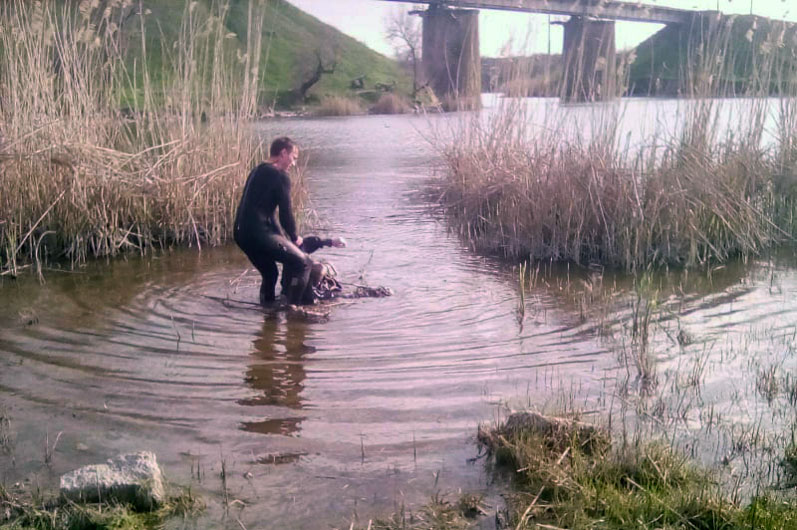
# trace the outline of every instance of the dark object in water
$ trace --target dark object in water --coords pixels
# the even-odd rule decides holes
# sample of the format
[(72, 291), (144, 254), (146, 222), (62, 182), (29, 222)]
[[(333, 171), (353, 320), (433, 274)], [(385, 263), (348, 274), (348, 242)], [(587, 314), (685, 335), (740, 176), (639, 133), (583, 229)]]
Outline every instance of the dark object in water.
[[(335, 272), (332, 266), (319, 261), (312, 260), (308, 285), (302, 300), (302, 304), (311, 305), (317, 300), (331, 299), (334, 293), (343, 289), (335, 278)], [(346, 247), (346, 241), (340, 237), (325, 239), (315, 236), (306, 236), (299, 248), (308, 255), (325, 246)], [(293, 278), (290, 272), (283, 267), (283, 273), (281, 282), (282, 294), (287, 292)]]
[(392, 296), (394, 293), (390, 288), (382, 286), (375, 287), (356, 285), (353, 293), (343, 293), (339, 296), (342, 298), (362, 298), (367, 297), (380, 298)]
[[(354, 292), (346, 292), (343, 285), (337, 278), (337, 273), (334, 267), (329, 263), (314, 260), (310, 278), (310, 286), (312, 293), (308, 292), (305, 301), (306, 305), (311, 305), (318, 300), (331, 300), (335, 298), (362, 298), (367, 297), (380, 298), (392, 296), (393, 292), (390, 288), (381, 286), (373, 287), (358, 285), (354, 285)], [(316, 236), (306, 236), (299, 248), (308, 254), (326, 246), (345, 247), (347, 242), (341, 238), (322, 239)], [(283, 272), (282, 284), (283, 292), (290, 283), (290, 275)]]

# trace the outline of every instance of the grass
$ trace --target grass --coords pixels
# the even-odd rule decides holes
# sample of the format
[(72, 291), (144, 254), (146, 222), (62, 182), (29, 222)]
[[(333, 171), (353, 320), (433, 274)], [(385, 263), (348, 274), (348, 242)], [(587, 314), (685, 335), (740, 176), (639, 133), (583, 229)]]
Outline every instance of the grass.
[(368, 111), (372, 114), (404, 114), (413, 112), (413, 108), (405, 97), (392, 93), (384, 93), (379, 99)]
[(369, 521), (367, 527), (355, 527), (353, 523), (350, 528), (377, 530), (463, 530), (476, 527), (477, 518), (483, 514), (483, 498), (479, 495), (464, 493), (457, 500), (453, 501), (438, 493), (434, 493), (426, 504), (415, 511), (409, 511), (402, 507), (394, 513), (388, 517)]
[[(285, 0), (272, 0), (267, 3), (265, 14), (266, 19), (263, 29), (263, 38), (270, 51), (263, 58), (261, 65), (260, 101), (267, 106), (280, 103), (290, 91), (298, 87), (307, 76), (308, 70), (316, 65), (316, 51), (323, 51), (325, 64), (335, 62), (335, 73), (321, 77), (321, 81), (311, 91), (311, 95), (317, 97), (322, 94), (331, 94), (345, 97), (351, 94), (350, 84), (353, 79), (364, 76), (365, 88), (372, 88), (379, 83), (391, 84), (395, 81), (402, 93), (410, 93), (411, 79), (395, 61), (390, 60), (295, 7)], [(227, 24), (228, 29), (245, 42), (248, 1), (239, 0), (232, 2)]]
[[(795, 157), (797, 79), (791, 62), (780, 62), (775, 54), (757, 65), (756, 86), (748, 86), (748, 95), (755, 96), (742, 111), (727, 109), (733, 103), (706, 98), (728, 83), (725, 63), (706, 59), (724, 56), (727, 35), (719, 35), (692, 59), (692, 98), (681, 105), (676, 133), (659, 131), (652, 137), (630, 141), (619, 128), (625, 116), (620, 106), (594, 106), (584, 120), (563, 119), (563, 112), (546, 114), (540, 121), (522, 99), (505, 99), (498, 111), (487, 120), (477, 117), (464, 121), (452, 140), (438, 140), (447, 168), (440, 184), (440, 196), (457, 231), (477, 250), (510, 258), (600, 264), (633, 272), (655, 267), (703, 267), (739, 256), (753, 256), (782, 243), (793, 241), (795, 234)], [(784, 97), (771, 109), (765, 98), (775, 81)], [(773, 111), (777, 128), (773, 142), (765, 141), (764, 126)], [(720, 135), (720, 117), (730, 111), (735, 125)]]
[[(89, 259), (176, 245), (198, 247), (220, 244), (231, 237), (234, 213), (244, 180), (252, 166), (265, 157), (262, 141), (247, 126), (258, 110), (258, 72), (241, 69), (240, 50), (229, 45), (225, 5), (214, 3), (214, 16), (204, 16), (200, 4), (185, 5), (175, 46), (162, 49), (156, 55), (169, 58), (158, 71), (148, 69), (150, 62), (136, 63), (129, 70), (122, 52), (148, 58), (156, 41), (147, 31), (149, 13), (137, 18), (138, 36), (108, 30), (126, 4), (112, 1), (109, 10), (100, 12), (89, 2), (72, 11), (59, 3), (12, 1), (0, 6), (0, 93), (4, 94), (0, 112), (0, 184), (4, 192), (0, 196), (0, 273), (14, 275), (30, 265), (40, 274), (49, 264), (66, 262), (74, 268)], [(267, 43), (255, 39), (245, 44), (245, 54), (255, 56), (267, 53)], [(304, 188), (296, 185), (296, 209), (301, 211)], [(248, 22), (255, 28), (265, 24), (261, 11)]]
[[(540, 298), (562, 297), (558, 305), (575, 314), (583, 310), (587, 319), (576, 326), (580, 333), (595, 337), (618, 362), (604, 372), (587, 368), (575, 376), (589, 396), (565, 395), (560, 406), (556, 392), (572, 392), (572, 380), (554, 382), (554, 375), (540, 388), (542, 400), (564, 410), (586, 410), (597, 414), (606, 430), (594, 438), (577, 422), (569, 429), (520, 429), (515, 421), (478, 433), (500, 469), (499, 482), (508, 474), (512, 477), (504, 528), (628, 528), (791, 529), (797, 524), (795, 418), (793, 363), (797, 333), (794, 326), (782, 322), (751, 326), (746, 318), (736, 325), (713, 326), (732, 307), (739, 311), (733, 293), (740, 291), (752, 299), (765, 298), (771, 273), (761, 265), (734, 263), (703, 275), (687, 270), (652, 271), (636, 278), (614, 271), (582, 270), (553, 264), (519, 272), (521, 288), (527, 288), (528, 318), (532, 318), (537, 291)], [(410, 516), (426, 508), (403, 509), (383, 520), (398, 528), (435, 527), (430, 519), (412, 527)], [(774, 270), (791, 270), (793, 253), (787, 262), (770, 264)], [(476, 526), (488, 521), (458, 521)], [(496, 518), (505, 517), (497, 507)]]
[(665, 443), (652, 442), (616, 449), (607, 443), (601, 446), (591, 445), (591, 451), (585, 451), (575, 431), (559, 431), (555, 434), (529, 430), (506, 431), (499, 426), (479, 439), (488, 446), (498, 466), (508, 468), (514, 476), (515, 492), (509, 499), (509, 517), (511, 525), (516, 528), (624, 529), (673, 528), (726, 529), (758, 528), (763, 529), (792, 528), (797, 518), (797, 504), (773, 493), (766, 493), (755, 496), (748, 505), (742, 505), (723, 494), (712, 473), (693, 464)]
[(347, 116), (363, 114), (363, 110), (358, 101), (350, 98), (338, 96), (327, 96), (321, 99), (320, 104), (315, 111), (316, 116)]
[(165, 521), (176, 517), (187, 518), (198, 516), (205, 508), (204, 502), (188, 489), (182, 489), (171, 495), (156, 512), (138, 512), (126, 505), (114, 503), (80, 504), (69, 501), (62, 503), (51, 501), (46, 502), (40, 499), (26, 499), (15, 496), (0, 486), (0, 527), (10, 530), (34, 529), (39, 530), (145, 530), (163, 527)]

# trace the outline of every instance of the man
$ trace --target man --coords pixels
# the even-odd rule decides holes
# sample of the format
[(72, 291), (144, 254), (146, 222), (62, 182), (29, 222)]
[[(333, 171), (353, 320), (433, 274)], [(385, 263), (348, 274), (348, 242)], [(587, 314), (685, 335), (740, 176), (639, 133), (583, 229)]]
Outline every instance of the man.
[[(289, 304), (300, 304), (309, 279), (312, 262), (308, 256), (298, 248), (303, 239), (296, 233), (296, 225), (291, 205), (291, 184), (287, 170), (294, 165), (298, 157), (299, 149), (290, 138), (282, 137), (273, 141), (270, 147), (270, 157), (268, 161), (257, 166), (248, 177), (237, 212), (234, 227), (234, 240), (261, 274), (260, 303), (265, 306), (275, 300), (275, 290), (278, 274), (276, 262), (283, 263), (283, 274), (291, 277), (286, 293)], [(276, 213), (279, 208), (279, 223)]]

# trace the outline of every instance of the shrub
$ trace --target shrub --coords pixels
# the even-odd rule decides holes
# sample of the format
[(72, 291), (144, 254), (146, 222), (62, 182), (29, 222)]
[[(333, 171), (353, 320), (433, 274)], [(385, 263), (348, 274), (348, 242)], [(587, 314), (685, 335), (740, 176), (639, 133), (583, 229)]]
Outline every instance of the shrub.
[(413, 108), (405, 98), (393, 93), (384, 93), (379, 99), (370, 109), (370, 114), (403, 114), (412, 112)]
[(340, 96), (324, 96), (319, 106), (315, 111), (315, 115), (320, 116), (346, 116), (362, 114), (363, 111), (358, 101), (348, 98)]

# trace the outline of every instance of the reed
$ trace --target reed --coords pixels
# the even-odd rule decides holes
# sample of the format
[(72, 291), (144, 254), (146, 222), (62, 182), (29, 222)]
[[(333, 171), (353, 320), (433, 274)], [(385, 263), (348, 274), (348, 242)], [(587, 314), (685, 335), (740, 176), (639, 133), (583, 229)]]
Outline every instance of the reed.
[(339, 96), (325, 96), (321, 101), (319, 106), (315, 111), (315, 115), (324, 117), (333, 116), (347, 116), (363, 114), (363, 110), (359, 102), (350, 98)]
[[(754, 255), (794, 237), (796, 143), (795, 81), (793, 65), (773, 59), (758, 61), (746, 94), (751, 97), (742, 112), (728, 109), (734, 103), (705, 96), (726, 92), (727, 67), (733, 60), (715, 60), (729, 49), (727, 35), (719, 32), (715, 39), (695, 53), (689, 72), (692, 99), (684, 100), (676, 133), (659, 132), (634, 144), (623, 140), (620, 129), (624, 113), (615, 106), (596, 106), (585, 121), (562, 121), (562, 113), (547, 112), (538, 128), (532, 129), (531, 109), (520, 99), (505, 99), (499, 110), (487, 120), (476, 118), (463, 122), (451, 141), (439, 141), (447, 169), (439, 194), (456, 228), (476, 249), (512, 258), (599, 263), (636, 272), (652, 266), (694, 266), (723, 261), (737, 255)], [(785, 91), (777, 109), (778, 135), (772, 143), (765, 141), (765, 124), (772, 109), (768, 95), (773, 83)], [(734, 126), (721, 135), (720, 117), (731, 112)]]
[(404, 114), (413, 112), (413, 108), (410, 104), (407, 99), (399, 95), (392, 93), (384, 93), (379, 99), (368, 111), (372, 114)]
[(146, 13), (138, 13), (130, 0), (110, 0), (101, 11), (95, 2), (13, 1), (0, 5), (0, 188), (0, 273), (13, 274), (32, 264), (39, 273), (50, 263), (65, 261), (73, 267), (91, 258), (179, 245), (197, 247), (220, 244), (231, 236), (234, 212), (243, 182), (250, 168), (265, 156), (261, 141), (247, 126), (257, 110), (258, 58), (262, 52), (263, 0), (251, 0), (248, 27), (252, 36), (244, 49), (239, 49), (225, 27), (226, 3), (212, 1), (209, 15), (200, 13), (195, 1), (187, 4), (177, 42), (161, 50), (164, 58), (157, 71), (150, 71), (147, 59), (153, 40), (147, 34)]

